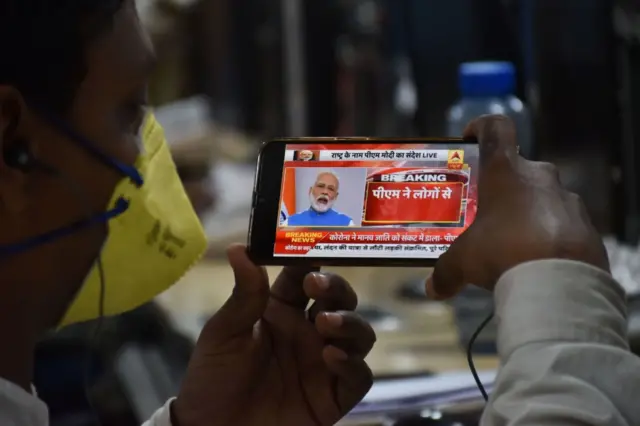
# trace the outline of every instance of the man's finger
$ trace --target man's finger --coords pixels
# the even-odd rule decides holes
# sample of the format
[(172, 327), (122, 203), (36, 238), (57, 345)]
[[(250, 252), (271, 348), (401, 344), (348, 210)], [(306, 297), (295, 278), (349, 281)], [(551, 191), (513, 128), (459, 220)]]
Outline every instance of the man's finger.
[(474, 120), (468, 124), (463, 133), (463, 138), (472, 138), (478, 140), (480, 151), (480, 158), (481, 166), (493, 163), (500, 160), (505, 160), (512, 161), (518, 158), (518, 150), (516, 130), (515, 125), (511, 119), (502, 115), (484, 115)]
[(263, 314), (269, 299), (269, 282), (266, 270), (262, 267), (253, 264), (247, 255), (245, 246), (238, 244), (234, 244), (227, 251), (228, 260), (234, 272), (235, 285), (231, 295), (225, 303), (209, 321), (202, 332), (202, 336), (212, 336), (217, 341), (237, 335), (243, 332), (251, 332), (255, 323), (260, 319)]
[(558, 188), (562, 187), (562, 184), (559, 171), (556, 165), (546, 162), (538, 162), (530, 161), (528, 164), (528, 169), (531, 174), (531, 179), (534, 179), (537, 184), (541, 184), (549, 187), (550, 188)]
[(322, 337), (331, 342), (331, 345), (343, 350), (349, 356), (355, 356), (363, 358), (371, 351), (376, 340), (376, 335), (371, 325), (358, 315), (352, 312), (329, 312), (318, 314), (315, 325), (317, 330)]
[(305, 278), (309, 273), (318, 271), (318, 268), (300, 267), (284, 267), (271, 287), (271, 293), (272, 297), (280, 302), (293, 307), (303, 310), (308, 306), (309, 299), (303, 288), (303, 282)]
[(426, 290), (429, 297), (438, 300), (448, 299), (458, 294), (466, 284), (469, 284), (469, 280), (473, 280), (471, 265), (475, 262), (483, 262), (477, 257), (481, 255), (473, 249), (474, 234), (477, 228), (472, 225), (455, 240), (444, 254), (442, 254), (436, 263), (432, 275), (427, 281), (426, 286)]
[(316, 300), (310, 308), (308, 312), (308, 317), (313, 321), (318, 313), (325, 311), (337, 311), (341, 310), (348, 311), (352, 311), (357, 307), (358, 301), (357, 295), (348, 282), (342, 276), (335, 274), (318, 272), (309, 274), (304, 280), (303, 289), (308, 298)]

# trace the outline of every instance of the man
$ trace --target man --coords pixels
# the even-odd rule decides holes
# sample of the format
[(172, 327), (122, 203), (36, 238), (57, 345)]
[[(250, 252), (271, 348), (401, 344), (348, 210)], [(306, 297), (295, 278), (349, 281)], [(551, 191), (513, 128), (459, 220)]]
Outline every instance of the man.
[[(34, 343), (43, 332), (56, 326), (129, 309), (149, 299), (181, 276), (205, 248), (202, 231), (173, 166), (158, 125), (144, 113), (144, 89), (152, 59), (131, 0), (5, 0), (0, 3), (0, 241), (0, 379), (0, 426), (45, 426), (48, 412), (30, 389)], [(563, 191), (549, 166), (521, 160), (515, 153), (514, 129), (500, 118), (478, 122), (468, 132), (479, 137), (483, 152), (478, 219), (438, 263), (428, 289), (444, 298), (469, 281), (496, 291), (502, 369), (484, 425), (639, 425), (640, 412), (634, 404), (640, 380), (640, 363), (626, 348), (623, 294), (610, 276), (603, 247), (576, 197)], [(286, 268), (270, 289), (265, 270), (251, 263), (241, 245), (228, 250), (237, 283), (227, 303), (204, 327), (179, 394), (151, 418), (148, 425), (331, 426), (362, 398), (371, 384), (371, 373), (363, 360), (374, 341), (372, 329), (351, 312), (358, 301), (348, 284), (336, 275)], [(305, 312), (310, 297), (317, 301)]]
[(339, 180), (336, 174), (330, 171), (325, 171), (318, 174), (312, 187), (310, 187), (308, 192), (310, 207), (308, 210), (294, 214), (284, 221), (281, 226), (323, 227), (343, 227), (354, 226), (353, 220), (347, 215), (340, 213), (332, 208), (339, 195)]
[(465, 136), (479, 139), (481, 149), (477, 216), (475, 221), (438, 261), (432, 276), (427, 282), (427, 291), (433, 297), (443, 299), (454, 296), (466, 283), (473, 283), (494, 292), (501, 369), (481, 422), (481, 426), (559, 426), (569, 425), (600, 426), (640, 426), (637, 396), (640, 392), (640, 359), (630, 352), (626, 336), (627, 327), (624, 290), (610, 275), (608, 259), (601, 238), (592, 225), (579, 197), (561, 188), (556, 169), (549, 164), (527, 161), (518, 155), (513, 124), (504, 117), (483, 117), (468, 126)]
[[(131, 309), (144, 303), (179, 279), (206, 249), (206, 239), (174, 167), (161, 128), (146, 111), (146, 84), (154, 63), (151, 47), (138, 19), (133, 0), (4, 0), (0, 1), (0, 265), (0, 426), (45, 426), (48, 422), (47, 409), (31, 388), (33, 349), (41, 334), (53, 328)], [(236, 286), (228, 301), (204, 327), (179, 394), (149, 421), (158, 426), (236, 425), (331, 426), (362, 398), (371, 385), (371, 373), (364, 360), (375, 339), (372, 328), (352, 312), (358, 302), (349, 284), (336, 275), (287, 267), (270, 288), (265, 270), (251, 263), (241, 245), (229, 248), (229, 261), (235, 273)], [(316, 302), (304, 312), (311, 298)]]
[(302, 161), (310, 161), (314, 160), (314, 153), (311, 151), (307, 150), (297, 151), (297, 160)]

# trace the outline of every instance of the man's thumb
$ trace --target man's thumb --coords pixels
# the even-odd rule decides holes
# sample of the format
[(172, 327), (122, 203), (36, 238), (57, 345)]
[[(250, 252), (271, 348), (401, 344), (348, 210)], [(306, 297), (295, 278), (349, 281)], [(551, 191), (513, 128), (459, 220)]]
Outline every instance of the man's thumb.
[(218, 341), (233, 337), (246, 332), (251, 332), (256, 322), (261, 318), (268, 303), (270, 291), (268, 276), (265, 269), (254, 264), (247, 255), (245, 246), (240, 244), (233, 244), (227, 251), (228, 260), (234, 272), (235, 284), (232, 293), (226, 302), (208, 322), (203, 333)]
[(427, 279), (426, 286), (426, 290), (429, 297), (438, 300), (448, 299), (458, 294), (461, 289), (468, 283), (469, 276), (468, 265), (475, 260), (468, 258), (475, 253), (470, 246), (473, 239), (474, 228), (471, 226), (456, 239), (445, 253), (440, 256), (434, 268), (432, 275)]

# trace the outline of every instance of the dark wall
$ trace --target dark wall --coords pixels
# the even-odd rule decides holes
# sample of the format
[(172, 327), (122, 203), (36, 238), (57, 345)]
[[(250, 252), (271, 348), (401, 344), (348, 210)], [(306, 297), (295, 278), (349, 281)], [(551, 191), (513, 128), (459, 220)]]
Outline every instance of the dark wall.
[(611, 231), (613, 204), (611, 159), (612, 154), (620, 144), (620, 127), (617, 100), (615, 53), (611, 22), (611, 2), (606, 0), (537, 0), (535, 8), (533, 31), (535, 45), (533, 51), (539, 90), (539, 106), (536, 125), (538, 150), (543, 158), (559, 163), (564, 169), (567, 183), (582, 196), (597, 227), (604, 232)]
[(620, 148), (614, 152), (613, 163), (621, 173), (616, 174), (616, 213), (614, 222), (616, 226), (616, 232), (621, 239), (633, 244), (638, 244), (640, 237), (640, 173), (637, 168), (640, 164), (640, 99), (640, 28), (637, 24), (640, 19), (640, 2), (629, 0), (619, 0), (614, 2), (614, 31), (616, 35), (616, 56), (618, 68), (618, 73), (622, 134)]

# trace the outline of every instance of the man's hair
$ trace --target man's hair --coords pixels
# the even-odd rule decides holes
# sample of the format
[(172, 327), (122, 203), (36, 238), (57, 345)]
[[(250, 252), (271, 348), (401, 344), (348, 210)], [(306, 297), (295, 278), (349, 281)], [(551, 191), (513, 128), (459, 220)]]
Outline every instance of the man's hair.
[(0, 0), (0, 85), (9, 85), (15, 87), (29, 101), (63, 114), (70, 108), (79, 86), (86, 74), (85, 51), (91, 42), (111, 29), (114, 15), (122, 6), (126, 0)]
[(315, 181), (314, 182), (314, 186), (321, 176), (330, 175), (336, 180), (338, 188), (340, 184), (340, 179), (338, 175), (332, 170), (320, 170), (316, 175)]

